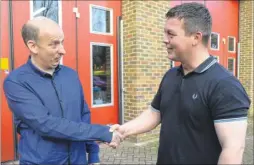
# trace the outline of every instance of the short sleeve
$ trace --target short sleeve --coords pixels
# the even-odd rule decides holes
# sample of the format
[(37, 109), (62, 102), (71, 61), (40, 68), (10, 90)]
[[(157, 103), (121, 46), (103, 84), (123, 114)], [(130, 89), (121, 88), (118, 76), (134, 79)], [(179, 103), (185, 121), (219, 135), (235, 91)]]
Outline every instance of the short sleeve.
[(158, 89), (156, 95), (155, 95), (151, 104), (151, 106), (152, 110), (156, 111), (160, 111), (161, 96), (162, 94), (162, 85), (165, 78), (165, 74), (161, 81)]
[(235, 77), (231, 76), (224, 79), (219, 82), (218, 83), (212, 93), (209, 100), (209, 104), (214, 122), (220, 122), (236, 120), (241, 120), (247, 118), (248, 112), (248, 110), (250, 106), (250, 100), (244, 88), (240, 82)]

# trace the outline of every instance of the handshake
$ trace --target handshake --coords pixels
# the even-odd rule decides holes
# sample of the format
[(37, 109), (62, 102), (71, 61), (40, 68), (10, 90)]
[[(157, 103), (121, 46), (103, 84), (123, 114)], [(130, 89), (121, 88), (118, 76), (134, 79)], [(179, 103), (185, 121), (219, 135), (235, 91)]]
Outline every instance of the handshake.
[(108, 145), (113, 148), (114, 148), (114, 149), (118, 147), (123, 140), (127, 137), (126, 131), (123, 126), (119, 125), (120, 124), (117, 124), (110, 126), (110, 130), (108, 131), (113, 132), (112, 140), (111, 141)]

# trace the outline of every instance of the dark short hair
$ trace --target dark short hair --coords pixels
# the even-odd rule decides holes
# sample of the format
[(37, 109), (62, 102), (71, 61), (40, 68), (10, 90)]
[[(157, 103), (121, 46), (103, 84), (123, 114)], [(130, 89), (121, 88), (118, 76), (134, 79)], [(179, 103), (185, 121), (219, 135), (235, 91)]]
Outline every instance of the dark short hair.
[(26, 46), (27, 46), (27, 42), (30, 40), (32, 40), (36, 42), (38, 41), (39, 32), (39, 28), (30, 24), (26, 24), (28, 23), (24, 24), (21, 31), (23, 40)]
[(186, 35), (190, 35), (197, 32), (201, 32), (203, 34), (202, 43), (207, 47), (208, 43), (211, 33), (212, 23), (212, 18), (208, 9), (202, 4), (194, 2), (190, 2), (192, 3), (184, 3), (180, 5), (178, 5), (172, 8), (166, 13), (166, 17), (167, 19), (172, 18), (176, 18), (184, 21), (184, 27), (185, 33)]

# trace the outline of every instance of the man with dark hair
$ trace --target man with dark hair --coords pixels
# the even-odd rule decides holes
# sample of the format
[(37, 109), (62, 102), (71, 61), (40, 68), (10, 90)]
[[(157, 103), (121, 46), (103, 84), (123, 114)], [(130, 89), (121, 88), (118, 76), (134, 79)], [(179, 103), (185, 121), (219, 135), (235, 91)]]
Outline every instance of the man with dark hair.
[[(64, 37), (63, 31), (56, 22), (44, 17), (38, 17), (29, 21), (22, 27), (22, 36), (24, 41), (30, 52), (30, 56), (26, 64), (16, 69), (8, 75), (4, 82), (4, 89), (8, 104), (15, 117), (15, 123), (17, 130), (20, 135), (19, 148), (20, 164), (77, 164), (98, 163), (99, 159), (98, 155), (99, 147), (94, 141), (108, 142), (110, 146), (115, 147), (120, 143), (121, 137), (120, 133), (110, 131), (108, 126), (90, 124), (90, 112), (88, 106), (85, 101), (82, 86), (77, 73), (70, 68), (60, 65), (60, 61), (62, 57), (66, 53), (63, 45)], [(86, 159), (86, 151), (89, 151), (89, 160)]]
[(247, 117), (250, 101), (242, 85), (231, 73), (218, 63), (214, 57), (209, 55), (207, 47), (212, 25), (212, 19), (207, 8), (201, 4), (197, 3), (185, 3), (170, 9), (166, 15), (166, 21), (164, 29), (164, 41), (168, 54), (170, 60), (181, 62), (181, 66), (170, 69), (163, 77), (158, 90), (151, 104), (151, 108), (145, 111), (135, 119), (126, 123), (122, 126), (114, 125), (114, 129), (118, 130), (126, 137), (130, 135), (143, 133), (151, 130), (161, 123), (158, 157), (157, 164), (241, 164), (245, 145), (245, 139), (247, 124)]

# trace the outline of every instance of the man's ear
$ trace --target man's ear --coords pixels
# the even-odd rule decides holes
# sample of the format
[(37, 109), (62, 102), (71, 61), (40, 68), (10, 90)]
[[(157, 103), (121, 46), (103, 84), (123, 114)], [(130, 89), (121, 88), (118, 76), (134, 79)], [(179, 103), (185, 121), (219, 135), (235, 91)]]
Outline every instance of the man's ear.
[(194, 34), (193, 37), (193, 41), (192, 45), (194, 46), (198, 45), (198, 43), (202, 42), (202, 38), (203, 34), (200, 32), (198, 32)]
[(29, 40), (28, 39), (27, 46), (29, 49), (33, 54), (37, 54), (38, 52), (38, 47), (35, 41), (31, 40)]

